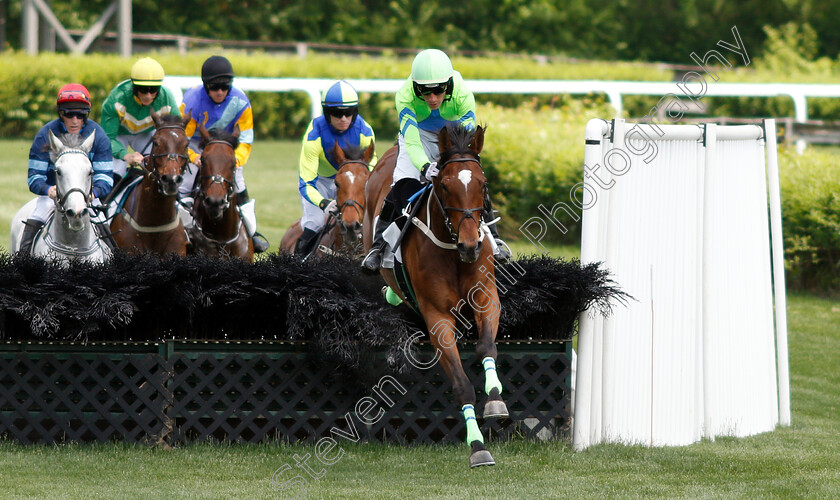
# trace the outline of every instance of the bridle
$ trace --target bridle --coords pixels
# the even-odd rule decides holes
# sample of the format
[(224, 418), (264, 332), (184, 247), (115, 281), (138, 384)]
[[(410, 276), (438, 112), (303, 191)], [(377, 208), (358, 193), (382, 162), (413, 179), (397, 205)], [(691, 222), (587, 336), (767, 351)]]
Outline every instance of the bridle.
[[(357, 211), (360, 219), (364, 217), (365, 206), (354, 199), (348, 199), (340, 205), (337, 217), (338, 221), (342, 221), (342, 214), (345, 208), (350, 207)], [(369, 171), (370, 169), (369, 163), (363, 161), (359, 159), (346, 159), (338, 165), (337, 171), (348, 164), (355, 163), (362, 165)]]
[[(90, 189), (86, 192), (80, 188), (74, 188), (62, 193), (59, 187), (59, 183), (56, 181), (56, 208), (55, 210), (63, 216), (66, 214), (66, 210), (64, 206), (70, 194), (77, 192), (81, 194), (85, 197), (86, 203), (89, 207), (92, 198), (93, 186), (93, 182), (90, 183)], [(54, 163), (57, 163), (59, 158), (67, 154), (84, 154), (87, 158), (87, 153), (84, 151), (76, 149), (69, 149), (63, 151), (57, 155)]]
[[(211, 181), (210, 186), (217, 183), (226, 186), (224, 200), (222, 206), (222, 211), (226, 211), (230, 206), (230, 198), (233, 193), (235, 188), (234, 184), (222, 176), (217, 174), (215, 175), (205, 175), (199, 176), (199, 184), (203, 183), (204, 180), (208, 179)], [(210, 140), (203, 146), (202, 157), (202, 166), (204, 163), (204, 152), (209, 145), (214, 144), (222, 144), (232, 149), (234, 148), (229, 142), (222, 140)], [(204, 189), (199, 189), (199, 197), (204, 198)]]
[[(472, 219), (476, 224), (479, 229), (480, 236), (482, 236), (480, 216), (477, 219), (474, 215), (476, 211), (480, 213), (484, 210), (484, 206), (472, 208), (462, 208), (446, 206), (440, 200), (435, 189), (432, 189), (432, 195), (443, 215), (445, 225), (447, 228), (453, 241), (457, 242), (461, 224), (467, 219)], [(464, 162), (476, 162), (481, 169), (480, 159), (477, 155), (472, 157), (462, 157), (449, 159), (441, 165), (438, 177), (439, 179), (447, 166), (453, 163)], [(448, 213), (449, 210), (464, 213), (459, 223), (457, 228), (454, 227)], [(487, 186), (485, 182), (484, 189), (486, 195)]]
[[(168, 162), (179, 162), (183, 161), (179, 168), (180, 174), (183, 175), (186, 170), (189, 159), (187, 153), (181, 153), (171, 152), (156, 154), (152, 151), (148, 156), (152, 164), (152, 169), (144, 161), (142, 165), (145, 174), (151, 178), (157, 185), (162, 195), (163, 193), (163, 188), (161, 176), (157, 169), (154, 166), (154, 160), (161, 158), (165, 158), (164, 165)], [(148, 143), (152, 143), (159, 132), (166, 129), (175, 129), (184, 131), (183, 126), (177, 125), (165, 125), (155, 129), (157, 130)]]

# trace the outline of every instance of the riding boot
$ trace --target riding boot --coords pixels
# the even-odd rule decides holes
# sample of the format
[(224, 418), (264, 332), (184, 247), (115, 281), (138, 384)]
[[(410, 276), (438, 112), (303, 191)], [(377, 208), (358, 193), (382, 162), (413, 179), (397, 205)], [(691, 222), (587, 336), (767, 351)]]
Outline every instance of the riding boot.
[(254, 252), (261, 253), (266, 251), (270, 245), (267, 239), (256, 230), (257, 224), (255, 210), (255, 200), (250, 200), (246, 190), (237, 194), (239, 212), (245, 226), (247, 233), (253, 240)]
[(27, 254), (31, 254), (33, 249), (35, 239), (38, 233), (45, 223), (35, 219), (29, 219), (24, 222), (24, 229), (19, 249), (18, 251)]
[(495, 259), (500, 262), (507, 262), (511, 257), (511, 253), (508, 246), (500, 237), (495, 223), (490, 223), (494, 218), (494, 212), (490, 198), (489, 193), (485, 193), (483, 217), (484, 222), (486, 223), (491, 234), (495, 241), (496, 247), (494, 254)]
[(386, 248), (387, 243), (384, 239), (384, 232), (393, 221), (395, 209), (393, 202), (386, 197), (375, 228), (375, 236), (370, 250), (362, 262), (363, 271), (373, 274), (379, 271), (382, 261), (382, 255)]
[(303, 256), (309, 253), (312, 247), (313, 242), (318, 243), (314, 241), (318, 233), (312, 229), (306, 228), (298, 239), (296, 243), (294, 251), (294, 255)]

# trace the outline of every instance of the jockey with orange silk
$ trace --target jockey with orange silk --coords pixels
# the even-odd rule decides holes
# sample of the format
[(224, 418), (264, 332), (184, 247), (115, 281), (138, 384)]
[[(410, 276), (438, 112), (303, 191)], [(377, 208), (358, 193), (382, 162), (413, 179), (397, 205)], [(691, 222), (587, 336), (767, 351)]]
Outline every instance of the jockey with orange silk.
[(62, 86), (58, 93), (56, 107), (58, 118), (45, 124), (36, 135), (29, 152), (28, 183), (30, 191), (38, 196), (35, 207), (25, 223), (20, 250), (26, 253), (30, 252), (36, 235), (54, 209), (57, 196), (55, 174), (55, 166), (50, 156), (49, 145), (49, 131), (58, 136), (67, 133), (79, 134), (85, 138), (94, 133), (94, 143), (89, 155), (93, 169), (93, 197), (102, 198), (110, 192), (113, 186), (112, 172), (113, 158), (110, 142), (107, 135), (100, 125), (88, 118), (91, 108), (90, 94), (84, 85), (74, 83)]
[[(341, 147), (358, 147), (365, 150), (375, 139), (373, 130), (358, 113), (358, 96), (354, 88), (348, 83), (342, 80), (332, 84), (322, 95), (322, 104), (323, 114), (311, 121), (304, 135), (299, 167), (299, 190), (303, 215), (300, 222), (303, 232), (296, 243), (294, 254), (305, 255), (315, 241), (316, 234), (323, 228), (325, 214), (337, 214), (339, 210), (335, 201), (336, 191), (335, 177), (340, 166), (334, 157), (333, 149), (336, 143)], [(377, 160), (374, 155), (368, 168), (373, 168)]]
[[(410, 196), (420, 190), (425, 182), (430, 182), (438, 173), (437, 162), (440, 156), (438, 145), (438, 134), (447, 124), (457, 124), (473, 130), (476, 124), (474, 95), (467, 88), (460, 73), (454, 70), (448, 55), (434, 48), (419, 52), (413, 61), (411, 75), (397, 92), (395, 102), (399, 120), (398, 153), (391, 191), (386, 197), (376, 225), (374, 240), (371, 249), (361, 264), (367, 272), (378, 272), (382, 262), (382, 254), (388, 246), (383, 237), (383, 232), (400, 214)], [(507, 246), (500, 238), (494, 224), (488, 224), (497, 245), (495, 259), (503, 261), (511, 257)], [(485, 195), (483, 218), (486, 223), (492, 220), (492, 208), (489, 195)]]
[[(233, 86), (234, 72), (232, 65), (226, 57), (213, 55), (203, 63), (201, 71), (202, 85), (194, 87), (186, 91), (180, 109), (183, 116), (191, 116), (185, 130), (190, 140), (189, 152), (190, 162), (179, 190), (182, 204), (191, 208), (196, 177), (201, 163), (201, 149), (199, 145), (202, 139), (198, 126), (199, 119), (206, 129), (221, 129), (232, 134), (238, 126), (239, 132), (239, 144), (235, 151), (236, 165), (234, 172), (234, 182), (239, 212), (248, 234), (252, 239), (255, 252), (260, 253), (268, 249), (269, 243), (265, 237), (257, 231), (257, 223), (255, 209), (255, 200), (250, 199), (244, 177), (244, 168), (249, 158), (254, 138), (253, 115), (250, 100), (242, 90)], [(182, 210), (182, 219), (190, 220), (191, 216), (185, 217)]]

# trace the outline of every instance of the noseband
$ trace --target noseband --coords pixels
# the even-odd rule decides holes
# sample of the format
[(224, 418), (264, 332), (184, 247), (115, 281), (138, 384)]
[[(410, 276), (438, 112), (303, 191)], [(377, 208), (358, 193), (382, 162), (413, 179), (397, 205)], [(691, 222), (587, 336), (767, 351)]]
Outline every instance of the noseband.
[[(189, 159), (188, 155), (174, 152), (168, 152), (159, 154), (151, 153), (148, 155), (153, 165), (151, 169), (144, 161), (143, 166), (145, 173), (155, 181), (161, 191), (163, 190), (161, 175), (155, 167), (154, 169), (154, 162), (156, 159), (163, 158), (165, 159), (164, 163), (173, 161), (178, 162), (184, 161), (179, 168), (180, 174), (183, 175), (186, 169)], [(184, 131), (183, 127), (178, 125), (164, 125), (156, 130), (155, 134), (150, 141), (154, 141), (154, 137), (161, 131), (167, 129), (176, 129)]]
[[(92, 197), (93, 183), (92, 181), (90, 190), (86, 192), (80, 188), (72, 188), (66, 192), (62, 193), (57, 182), (56, 183), (56, 211), (63, 215), (67, 212), (64, 206), (70, 194), (77, 192), (81, 194), (85, 197), (86, 203), (89, 207), (89, 201)], [(69, 149), (58, 154), (55, 161), (57, 162), (59, 158), (64, 155), (73, 153), (85, 155), (87, 158), (87, 153), (81, 150), (73, 149)]]
[[(473, 220), (479, 228), (480, 237), (482, 235), (480, 217), (476, 218), (474, 212), (480, 212), (484, 210), (484, 206), (466, 209), (456, 207), (444, 206), (437, 194), (436, 190), (432, 189), (432, 195), (437, 203), (443, 215), (445, 224), (453, 241), (457, 242), (461, 224), (468, 218)], [(479, 157), (460, 157), (447, 160), (440, 168), (439, 176), (443, 174), (445, 167), (452, 163), (463, 162), (475, 162), (481, 167)], [(452, 221), (448, 214), (449, 210), (463, 213), (464, 215), (461, 219), (457, 228), (453, 227)], [(485, 183), (484, 189), (486, 193), (487, 187)]]

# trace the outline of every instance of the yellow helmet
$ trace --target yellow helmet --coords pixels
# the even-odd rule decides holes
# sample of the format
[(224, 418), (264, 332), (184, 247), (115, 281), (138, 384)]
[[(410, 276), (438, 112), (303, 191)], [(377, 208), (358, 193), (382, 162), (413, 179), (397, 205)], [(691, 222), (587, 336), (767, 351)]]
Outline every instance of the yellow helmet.
[(145, 57), (138, 60), (133, 66), (131, 70), (131, 79), (134, 85), (151, 86), (161, 86), (165, 75), (163, 68), (155, 59)]

